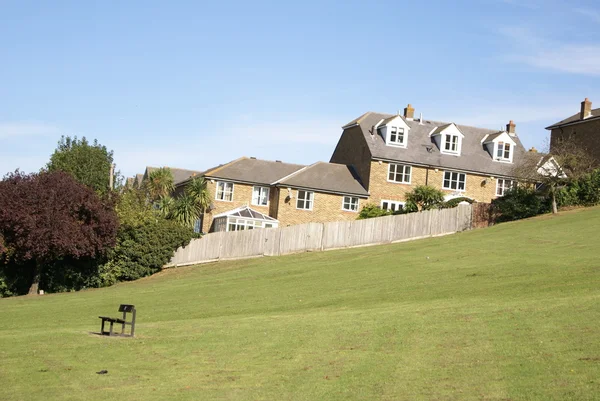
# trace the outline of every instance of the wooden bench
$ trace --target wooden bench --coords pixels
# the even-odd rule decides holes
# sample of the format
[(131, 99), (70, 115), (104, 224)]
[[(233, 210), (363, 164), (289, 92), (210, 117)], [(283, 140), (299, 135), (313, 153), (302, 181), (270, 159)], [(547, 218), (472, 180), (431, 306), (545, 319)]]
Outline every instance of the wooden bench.
[[(119, 305), (119, 312), (123, 312), (122, 318), (117, 318), (102, 316), (98, 317), (102, 320), (101, 330), (100, 334), (103, 335), (116, 336), (120, 336), (133, 337), (135, 330), (136, 310), (134, 305), (124, 304)], [(114, 333), (113, 326), (116, 323), (121, 325), (121, 333)], [(127, 325), (131, 326), (130, 334), (125, 334), (125, 326)], [(105, 331), (105, 323), (107, 322), (111, 323), (108, 331)], [(131, 312), (131, 320), (127, 322), (127, 314)]]

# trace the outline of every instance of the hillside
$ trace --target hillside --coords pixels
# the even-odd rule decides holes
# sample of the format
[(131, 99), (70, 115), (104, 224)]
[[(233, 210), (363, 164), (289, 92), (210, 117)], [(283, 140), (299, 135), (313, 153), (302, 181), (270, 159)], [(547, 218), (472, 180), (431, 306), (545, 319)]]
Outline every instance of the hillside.
[[(444, 237), (373, 247), (220, 263), (169, 270), (149, 278), (108, 288), (72, 293), (0, 300), (0, 400), (104, 400), (118, 398), (133, 400), (600, 400), (600, 250), (597, 237), (600, 225), (600, 207), (501, 225)], [(134, 303), (139, 313), (136, 339), (106, 338), (91, 333), (99, 330), (99, 315), (115, 315), (120, 303)], [(109, 370), (105, 376), (94, 373), (103, 369)]]

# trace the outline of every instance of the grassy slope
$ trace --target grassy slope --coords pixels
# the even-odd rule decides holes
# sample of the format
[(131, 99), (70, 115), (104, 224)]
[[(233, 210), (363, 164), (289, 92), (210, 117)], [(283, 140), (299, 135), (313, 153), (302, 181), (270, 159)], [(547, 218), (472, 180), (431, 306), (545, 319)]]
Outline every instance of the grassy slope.
[[(0, 300), (0, 400), (103, 400), (119, 397), (129, 400), (348, 400), (579, 400), (600, 399), (600, 272), (597, 236), (600, 225), (600, 207), (433, 239), (358, 249), (230, 262), (167, 271), (147, 279), (103, 289), (74, 293)], [(135, 303), (138, 309), (138, 336), (134, 339), (109, 338), (88, 334), (99, 329), (98, 314), (113, 314), (119, 303)], [(106, 368), (108, 375), (94, 374)]]

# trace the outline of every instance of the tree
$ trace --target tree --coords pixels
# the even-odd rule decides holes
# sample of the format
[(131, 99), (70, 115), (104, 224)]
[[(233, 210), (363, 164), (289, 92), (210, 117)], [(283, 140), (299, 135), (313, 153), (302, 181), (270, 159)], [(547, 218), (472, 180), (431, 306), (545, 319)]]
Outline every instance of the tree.
[(207, 188), (207, 182), (204, 177), (195, 177), (188, 183), (185, 190), (195, 201), (201, 212), (204, 212), (210, 207), (212, 200)]
[(557, 193), (559, 189), (593, 171), (597, 162), (585, 148), (581, 147), (574, 141), (568, 138), (552, 143), (551, 152), (546, 154), (528, 153), (516, 164), (512, 175), (516, 177), (523, 182), (532, 185), (536, 185), (550, 197), (552, 205), (552, 213), (558, 213), (557, 198)]
[(162, 167), (150, 172), (146, 181), (145, 182), (145, 187), (151, 200), (156, 201), (163, 197), (170, 196), (174, 189), (174, 178), (170, 169), (166, 167)]
[[(62, 136), (54, 153), (53, 153), (47, 166), (48, 171), (63, 171), (68, 173), (81, 183), (92, 188), (101, 193), (105, 193), (111, 189), (110, 184), (119, 181), (113, 171), (113, 152), (108, 150), (105, 146), (100, 145), (96, 139), (91, 145), (84, 136), (80, 141), (77, 137)], [(113, 176), (111, 181), (111, 173)]]
[(64, 172), (58, 171), (26, 175), (17, 171), (4, 177), (0, 184), (0, 235), (4, 244), (0, 257), (22, 264), (33, 263), (33, 269), (29, 293), (37, 293), (41, 275), (46, 267), (63, 258), (93, 258), (104, 254), (107, 249), (114, 245), (118, 227), (118, 218), (109, 199), (102, 199), (90, 188), (78, 182), (70, 175)]
[(406, 201), (406, 209), (410, 211), (419, 211), (439, 208), (444, 201), (444, 196), (443, 192), (430, 186), (421, 185), (414, 188), (411, 192), (407, 193), (405, 197)]

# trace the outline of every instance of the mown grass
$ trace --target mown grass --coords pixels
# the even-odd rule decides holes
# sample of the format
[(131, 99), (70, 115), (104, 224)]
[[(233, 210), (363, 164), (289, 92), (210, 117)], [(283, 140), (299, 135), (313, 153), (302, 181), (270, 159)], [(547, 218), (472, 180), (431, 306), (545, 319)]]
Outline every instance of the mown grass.
[[(600, 250), (598, 246), (600, 207), (538, 218), (450, 236), (398, 244), (274, 258), (264, 258), (175, 269), (135, 282), (84, 292), (0, 300), (0, 399), (7, 400), (246, 400), (600, 400)], [(108, 338), (90, 334), (99, 330), (99, 315), (116, 314), (119, 303), (135, 303), (139, 313), (136, 339)], [(102, 369), (109, 370), (105, 376), (94, 373)]]

